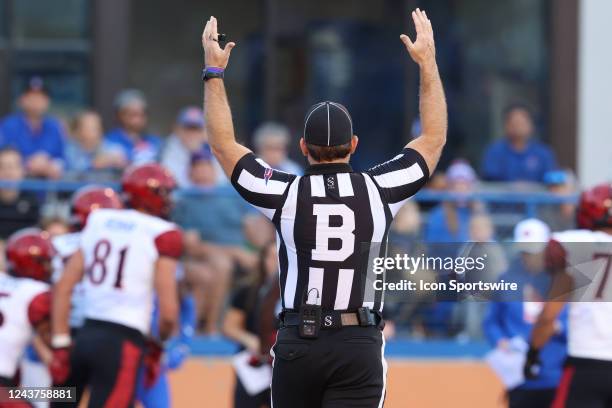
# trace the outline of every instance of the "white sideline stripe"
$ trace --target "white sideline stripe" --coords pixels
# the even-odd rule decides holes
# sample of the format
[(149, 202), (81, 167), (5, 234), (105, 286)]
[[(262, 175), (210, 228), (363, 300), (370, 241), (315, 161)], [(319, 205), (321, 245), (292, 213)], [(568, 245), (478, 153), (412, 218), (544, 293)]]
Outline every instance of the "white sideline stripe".
[(294, 299), (296, 290), (297, 282), (298, 265), (296, 248), (295, 247), (294, 228), (297, 200), (297, 194), (300, 177), (296, 177), (290, 186), (287, 198), (283, 207), (280, 222), (281, 234), (284, 240), (288, 263), (287, 268), (287, 275), (283, 297), (285, 308), (294, 309)]
[(349, 305), (350, 297), (354, 275), (354, 269), (339, 269), (338, 276), (338, 281), (334, 306), (334, 310), (347, 310)]
[(383, 386), (382, 391), (381, 398), (378, 405), (378, 408), (382, 408), (384, 403), (386, 391), (388, 365), (384, 355), (385, 353), (385, 344), (386, 346), (385, 338), (384, 334), (381, 332), (380, 334), (382, 338), (381, 354), (381, 358), (383, 371)]
[(305, 299), (306, 303), (312, 298), (310, 292), (312, 289), (316, 289), (312, 295), (315, 297), (317, 305), (321, 305), (323, 289), (323, 283), (324, 269), (320, 268), (310, 267), (309, 269), (308, 288)]
[(310, 178), (311, 186), (311, 196), (314, 197), (324, 197), (326, 196), (324, 183), (323, 176), (321, 175), (313, 175), (308, 178)]
[(340, 197), (345, 197), (354, 196), (354, 191), (352, 185), (351, 178), (349, 173), (338, 173), (337, 176), (339, 193)]
[(418, 163), (414, 163), (410, 168), (406, 168), (375, 176), (374, 178), (381, 188), (393, 188), (412, 183), (424, 177), (424, 173)]
[(288, 183), (276, 180), (270, 180), (266, 183), (265, 179), (257, 177), (252, 174), (243, 168), (238, 179), (238, 184), (249, 191), (260, 194), (275, 195), (283, 195)]

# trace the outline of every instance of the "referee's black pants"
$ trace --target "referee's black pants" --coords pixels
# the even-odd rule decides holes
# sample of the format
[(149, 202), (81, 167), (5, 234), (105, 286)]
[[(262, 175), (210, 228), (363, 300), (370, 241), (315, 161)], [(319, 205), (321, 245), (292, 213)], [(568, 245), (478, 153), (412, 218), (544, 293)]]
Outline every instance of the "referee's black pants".
[(272, 386), (272, 408), (314, 408), (318, 407), (331, 408), (375, 408), (382, 407), (385, 395), (386, 365), (384, 358), (384, 342), (381, 330), (374, 326), (364, 327), (350, 326), (339, 329), (321, 330), (317, 339), (303, 339), (299, 337), (297, 327), (286, 327), (279, 330), (276, 343), (273, 348), (274, 356)]

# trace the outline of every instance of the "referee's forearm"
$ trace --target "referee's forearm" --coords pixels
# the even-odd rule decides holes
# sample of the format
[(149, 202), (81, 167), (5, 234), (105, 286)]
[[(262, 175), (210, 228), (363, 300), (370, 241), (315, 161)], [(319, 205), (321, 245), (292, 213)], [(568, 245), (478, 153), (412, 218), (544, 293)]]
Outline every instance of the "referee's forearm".
[(231, 112), (226, 93), (223, 80), (215, 78), (205, 82), (204, 89), (204, 111), (208, 141), (213, 150), (221, 152), (229, 145), (235, 143), (235, 138)]
[(435, 60), (430, 63), (420, 65), (420, 115), (422, 130), (422, 136), (430, 143), (435, 147), (441, 148), (446, 143), (447, 125), (447, 106), (443, 86)]

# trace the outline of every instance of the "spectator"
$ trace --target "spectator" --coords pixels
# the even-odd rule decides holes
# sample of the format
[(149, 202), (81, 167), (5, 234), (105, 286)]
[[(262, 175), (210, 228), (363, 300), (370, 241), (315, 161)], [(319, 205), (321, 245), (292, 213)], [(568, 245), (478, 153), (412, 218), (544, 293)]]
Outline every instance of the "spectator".
[(188, 260), (186, 264), (187, 277), (194, 288), (194, 297), (204, 333), (213, 334), (217, 332), (217, 325), (233, 271), (237, 264), (246, 257), (256, 258), (256, 255), (250, 254), (243, 249), (246, 244), (243, 233), (243, 218), (250, 210), (247, 206), (229, 186), (216, 186), (217, 176), (212, 154), (208, 148), (194, 154), (191, 160), (190, 181), (194, 190), (185, 193), (178, 199), (173, 212), (173, 220), (185, 230), (185, 243)]
[(275, 169), (289, 173), (301, 175), (303, 170), (300, 165), (288, 158), (288, 150), (290, 138), (289, 130), (284, 126), (273, 122), (269, 122), (261, 125), (257, 128), (254, 134), (254, 143), (257, 156), (259, 157), (270, 166)]
[(477, 179), (474, 170), (467, 162), (461, 161), (457, 161), (448, 168), (446, 176), (448, 191), (457, 195), (457, 199), (443, 202), (431, 210), (428, 217), (425, 238), (426, 242), (451, 243), (466, 242), (469, 238), (469, 224), (472, 211), (472, 204), (464, 197), (473, 191)]
[[(207, 140), (202, 109), (196, 107), (185, 107), (179, 114), (174, 130), (173, 134), (169, 136), (161, 155), (161, 164), (171, 171), (180, 187), (188, 187), (191, 185), (189, 173), (190, 173), (190, 159), (193, 154), (204, 148), (206, 144)], [(217, 161), (213, 157), (213, 162), (217, 167), (217, 181), (222, 183), (225, 177), (219, 166)]]
[(67, 142), (65, 154), (67, 162), (67, 169), (73, 172), (83, 174), (92, 170), (102, 170), (117, 171), (121, 170), (127, 166), (127, 159), (121, 146), (103, 139), (103, 131), (101, 118), (95, 111), (84, 111), (76, 115), (72, 124), (72, 138)]
[[(241, 351), (246, 349), (253, 357), (254, 364), (267, 363), (268, 359), (262, 355), (258, 333), (259, 325), (260, 294), (268, 281), (273, 280), (278, 270), (278, 266), (276, 246), (274, 242), (268, 242), (262, 249), (259, 256), (259, 263), (256, 273), (249, 279), (238, 287), (232, 295), (229, 308), (224, 318), (223, 329), (224, 335), (238, 343)], [(234, 407), (269, 407), (270, 393), (269, 388), (255, 395), (249, 395), (240, 378), (237, 377), (234, 394)], [(271, 313), (268, 320), (274, 320)]]
[[(485, 259), (484, 268), (470, 270), (460, 275), (459, 279), (469, 283), (486, 282), (496, 282), (501, 274), (507, 270), (506, 256), (503, 247), (495, 241), (495, 229), (492, 219), (487, 213), (478, 212), (471, 217), (469, 225), (469, 242), (461, 250), (457, 256), (474, 259)], [(489, 293), (476, 290), (466, 295), (466, 301), (459, 302), (454, 310), (454, 319), (461, 330), (457, 338), (474, 339), (482, 339), (482, 321), (485, 311), (485, 303), (477, 300), (489, 299)]]
[[(33, 194), (24, 193), (15, 188), (0, 188), (0, 239), (4, 240), (13, 233), (23, 228), (35, 226), (37, 224), (39, 216), (39, 204), (36, 198)], [(25, 171), (20, 154), (16, 149), (6, 147), (0, 150), (0, 180), (6, 181), (17, 182), (21, 181), (24, 177)]]
[[(514, 231), (515, 241), (519, 244), (520, 256), (512, 262), (507, 272), (499, 278), (509, 282), (516, 282), (523, 292), (519, 295), (507, 293), (501, 294), (494, 302), (490, 303), (483, 325), (486, 337), (492, 346), (505, 351), (513, 352), (520, 358), (520, 353), (527, 350), (530, 333), (541, 311), (551, 283), (551, 278), (545, 271), (545, 250), (550, 234), (548, 226), (538, 219), (527, 219), (517, 224)], [(566, 355), (566, 322), (567, 314), (565, 310), (556, 325), (557, 331), (551, 340), (541, 351), (541, 372), (537, 378), (525, 381), (522, 385), (509, 391), (509, 404), (510, 408), (533, 407), (550, 407), (555, 394), (555, 390), (561, 378), (562, 368)]]
[(505, 182), (512, 181), (519, 181), (542, 182), (546, 172), (556, 168), (556, 159), (550, 147), (538, 141), (533, 139), (534, 131), (533, 117), (529, 109), (523, 105), (515, 104), (506, 108), (503, 115), (505, 135), (503, 139), (492, 143), (485, 152), (482, 163), (482, 175), (484, 180)]
[[(574, 203), (569, 202), (558, 204), (546, 204), (539, 206), (539, 217), (548, 225), (552, 231), (563, 231), (575, 228), (575, 219), (576, 207)], [(557, 170), (546, 173), (544, 179), (547, 189), (550, 193), (562, 196), (570, 195), (576, 193), (576, 181), (574, 176), (571, 171), (561, 170)]]
[(61, 217), (57, 216), (50, 216), (52, 217), (45, 218), (40, 222), (42, 230), (47, 231), (52, 238), (57, 236), (64, 235), (70, 232), (70, 226), (67, 220)]
[(5, 147), (11, 147), (17, 150), (25, 161), (26, 170), (29, 176), (56, 179), (61, 177), (64, 164), (64, 156), (65, 132), (59, 120), (47, 114), (50, 104), (49, 96), (40, 77), (33, 77), (29, 82), (27, 88), (18, 99), (20, 111), (7, 117), (0, 126), (0, 134), (2, 138), (0, 146)]
[(121, 146), (128, 161), (133, 164), (141, 164), (158, 160), (161, 147), (161, 141), (159, 137), (146, 133), (147, 121), (147, 102), (142, 92), (130, 88), (119, 93), (115, 100), (115, 108), (117, 113), (118, 127), (106, 135), (106, 140)]

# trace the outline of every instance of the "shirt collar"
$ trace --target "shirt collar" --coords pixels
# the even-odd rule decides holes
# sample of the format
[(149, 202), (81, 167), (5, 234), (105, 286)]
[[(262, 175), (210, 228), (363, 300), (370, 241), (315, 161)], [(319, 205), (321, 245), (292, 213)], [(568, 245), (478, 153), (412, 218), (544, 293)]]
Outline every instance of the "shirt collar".
[(312, 164), (307, 167), (305, 171), (305, 175), (319, 175), (323, 174), (344, 173), (348, 173), (353, 172), (351, 165), (347, 163), (323, 163), (319, 164)]

